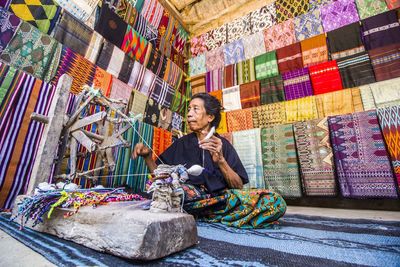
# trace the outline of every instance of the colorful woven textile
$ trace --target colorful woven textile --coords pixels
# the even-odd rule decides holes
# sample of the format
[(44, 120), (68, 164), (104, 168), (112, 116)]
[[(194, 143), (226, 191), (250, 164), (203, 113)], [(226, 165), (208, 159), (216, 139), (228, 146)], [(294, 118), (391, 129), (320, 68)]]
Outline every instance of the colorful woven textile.
[(140, 36), (137, 31), (136, 31), (129, 25), (127, 25), (127, 27), (122, 44), (120, 47), (128, 56), (135, 60), (140, 62), (141, 64), (145, 64), (145, 62), (147, 62), (149, 55), (150, 57), (151, 46), (144, 37)]
[(206, 52), (205, 54), (206, 60), (206, 70), (209, 71), (222, 68), (225, 66), (224, 59), (224, 52), (222, 47)]
[(277, 18), (277, 23), (280, 23), (292, 18), (296, 17), (307, 12), (309, 7), (309, 1), (307, 0), (294, 1), (286, 0), (276, 0), (275, 3)]
[(152, 48), (150, 54), (146, 67), (150, 70), (156, 75), (160, 77), (164, 77), (166, 68), (167, 66), (167, 58), (156, 50)]
[(99, 33), (95, 32), (93, 32), (89, 45), (89, 46), (86, 51), (85, 58), (87, 59), (94, 64), (95, 64), (102, 47), (104, 40), (104, 39)]
[(259, 80), (267, 78), (276, 76), (279, 74), (277, 60), (276, 55), (276, 51), (271, 51), (259, 56), (258, 56), (254, 59), (255, 69), (256, 79)]
[(164, 77), (163, 79), (169, 84), (176, 89), (178, 89), (181, 85), (183, 78), (183, 70), (179, 67), (172, 61), (168, 59), (166, 65), (166, 67)]
[(99, 67), (96, 66), (95, 71), (93, 78), (92, 86), (96, 88), (100, 89), (103, 94), (108, 97), (110, 96), (111, 87), (112, 79), (113, 81), (113, 76), (109, 73)]
[(3, 51), (0, 57), (1, 60), (15, 68), (25, 71), (35, 77), (49, 82), (54, 75), (54, 66), (58, 66), (58, 59), (60, 51), (60, 47), (54, 39), (49, 36), (44, 34), (28, 23), (22, 22), (7, 47)]
[(164, 8), (159, 1), (155, 0), (151, 0), (147, 1), (144, 1), (144, 4), (142, 9), (140, 13), (141, 13), (146, 20), (156, 29), (158, 29), (162, 17), (164, 12)]
[(264, 35), (264, 39), (266, 51), (272, 51), (277, 49), (291, 44), (296, 42), (295, 32), (294, 27), (293, 19), (291, 19), (284, 22), (275, 25), (269, 28), (267, 28), (263, 31)]
[(182, 130), (183, 122), (183, 117), (179, 114), (175, 112), (174, 111), (172, 117), (171, 130), (176, 130), (180, 131)]
[(253, 129), (242, 131), (232, 133), (233, 145), (245, 169), (249, 179), (249, 183), (244, 187), (251, 188), (265, 188), (263, 173), (262, 155), (261, 146), (261, 141), (260, 128), (256, 129)]
[(322, 34), (317, 36), (301, 41), (302, 58), (304, 67), (306, 67), (321, 63), (328, 61), (328, 50), (327, 45), (326, 38), (324, 34)]
[(285, 100), (282, 77), (279, 75), (274, 77), (261, 80), (260, 79), (260, 83), (261, 103), (262, 105), (267, 104), (283, 101)]
[(244, 60), (245, 58), (244, 53), (244, 49), (242, 40), (240, 40), (227, 44), (223, 47), (224, 59), (225, 65), (228, 65), (237, 63)]
[(387, 6), (384, 0), (356, 0), (357, 7), (359, 16), (361, 20), (362, 19), (376, 15), (384, 12), (388, 10)]
[(122, 99), (128, 102), (130, 98), (132, 90), (132, 87), (114, 77), (113, 76), (112, 82), (110, 96), (110, 98), (117, 99)]
[(89, 18), (94, 12), (94, 11), (98, 4), (99, 0), (56, 0), (57, 4), (63, 9), (67, 11), (75, 17), (82, 21), (87, 21)]
[(266, 51), (264, 40), (264, 37), (262, 31), (258, 32), (255, 32), (257, 33), (244, 37), (242, 40), (244, 48), (245, 59), (250, 59), (262, 54), (264, 54)]
[(223, 69), (216, 69), (206, 73), (206, 86), (207, 92), (211, 92), (222, 89), (223, 87)]
[(327, 93), (330, 92), (342, 89), (342, 83), (340, 75), (336, 61), (332, 60), (327, 62), (312, 66), (309, 67), (310, 76), (313, 88), (314, 95)]
[(189, 35), (183, 27), (182, 25), (179, 25), (177, 30), (177, 34), (173, 45), (175, 49), (176, 49), (178, 53), (183, 53), (184, 48), (188, 39)]
[(206, 44), (205, 41), (205, 35), (207, 34), (202, 34), (202, 35), (194, 37), (190, 39), (190, 55), (191, 57), (195, 57), (198, 55), (205, 53), (207, 50)]
[(262, 32), (265, 28), (268, 28), (276, 24), (276, 10), (275, 3), (271, 3), (261, 8), (251, 12), (250, 15), (252, 31), (252, 33)]
[(394, 180), (394, 176), (379, 126), (378, 119), (375, 111), (367, 111), (363, 112), (337, 116), (328, 118), (329, 127), (337, 174), (342, 195), (346, 197), (375, 197), (396, 198), (397, 194)]
[(206, 73), (206, 58), (204, 54), (200, 55), (199, 55), (196, 57), (189, 59), (189, 74), (190, 76), (194, 76), (198, 74), (201, 74)]
[(293, 128), (292, 124), (287, 124), (283, 125), (277, 125), (261, 129), (261, 139), (262, 145), (264, 177), (265, 181), (265, 187), (278, 193), (285, 197), (301, 197), (301, 191), (299, 169), (297, 159), (294, 136), (293, 135)]
[(209, 94), (213, 96), (219, 100), (222, 106), (223, 100), (223, 95), (222, 90), (215, 90), (217, 91), (209, 92)]
[(53, 97), (56, 88), (29, 75), (0, 63), (0, 96), (4, 94), (4, 98), (0, 100), (0, 152), (2, 159), (2, 163), (0, 166), (0, 181), (1, 185), (0, 194), (0, 209), (9, 209), (13, 206), (15, 199), (18, 195), (26, 193), (37, 151), (45, 125), (36, 121), (30, 119), (31, 112), (35, 112), (47, 116)]
[(136, 90), (132, 90), (131, 92), (131, 96), (129, 100), (128, 109), (131, 112), (135, 115), (142, 114), (143, 116), (144, 117), (146, 105), (148, 97), (144, 94)]
[(118, 47), (122, 47), (125, 35), (127, 31), (128, 25), (116, 14), (115, 14), (106, 4), (102, 6), (100, 16), (95, 26), (95, 31), (99, 33), (108, 41)]
[(391, 106), (396, 105), (400, 105), (400, 78), (395, 78), (397, 79), (393, 79), (375, 83), (370, 84), (363, 87), (363, 91), (368, 89), (371, 93), (374, 101), (374, 106), (378, 107), (378, 108)]
[(236, 64), (237, 72), (237, 84), (239, 85), (245, 83), (251, 82), (256, 80), (256, 76), (255, 69), (254, 59), (247, 59), (249, 60), (242, 61)]
[(260, 81), (255, 81), (253, 82), (240, 85), (240, 93), (241, 105), (243, 109), (258, 106), (260, 105)]
[(400, 7), (400, 0), (385, 0), (389, 9), (395, 9)]
[(357, 87), (352, 89), (346, 89), (320, 95), (316, 96), (316, 102), (317, 106), (318, 114), (320, 118), (325, 118), (323, 117), (338, 115), (363, 111), (362, 103), (360, 103), (360, 91)]
[(114, 12), (120, 16), (126, 23), (132, 26), (134, 26), (138, 12), (137, 10), (132, 4), (129, 0), (118, 0), (120, 1), (115, 1), (113, 4), (115, 8)]
[(209, 51), (220, 47), (227, 43), (227, 26), (228, 25), (224, 24), (223, 25), (204, 34), (204, 38), (207, 50)]
[(221, 120), (219, 125), (217, 129), (216, 130), (217, 133), (219, 134), (223, 134), (228, 132), (226, 117), (226, 113), (224, 112), (219, 113), (221, 114)]
[(309, 10), (313, 10), (320, 7), (321, 6), (331, 3), (331, 2), (335, 0), (309, 0)]
[(128, 85), (132, 86), (134, 90), (139, 90), (143, 81), (143, 78), (146, 72), (146, 67), (136, 61), (133, 66), (132, 70), (129, 77)]
[(243, 109), (245, 110), (240, 110), (230, 111), (226, 112), (226, 117), (228, 132), (233, 132), (251, 129), (255, 128), (253, 126), (253, 124), (252, 113), (250, 109)]
[(192, 95), (194, 95), (198, 93), (202, 93), (206, 92), (206, 76), (205, 74), (201, 74), (190, 78), (190, 83), (191, 87)]
[(159, 104), (164, 107), (169, 108), (170, 108), (172, 103), (175, 92), (174, 88), (172, 87), (156, 75), (155, 80), (154, 87), (151, 91), (149, 96)]
[(50, 0), (37, 0), (33, 1), (27, 0), (12, 0), (8, 10), (12, 11), (16, 16), (29, 23), (44, 33), (50, 33), (54, 26), (57, 20), (61, 10), (56, 1)]
[(156, 46), (157, 36), (157, 29), (147, 22), (146, 19), (141, 15), (143, 14), (138, 14), (138, 15), (135, 22), (134, 29), (149, 42), (154, 46)]
[(243, 38), (245, 36), (247, 36), (251, 34), (251, 24), (250, 13), (242, 17), (240, 17), (232, 21), (227, 23), (227, 42), (230, 43)]
[(338, 0), (334, 1), (330, 4), (325, 5), (320, 7), (321, 13), (321, 18), (323, 26), (324, 31), (327, 32), (331, 31), (352, 23), (359, 21), (359, 18), (356, 6), (354, 0)]
[(298, 42), (282, 48), (276, 50), (276, 54), (277, 58), (279, 73), (282, 73), (294, 70), (303, 68), (303, 63), (302, 59), (301, 46), (299, 42)]
[(184, 95), (178, 91), (175, 91), (175, 93), (173, 101), (171, 107), (170, 107), (172, 111), (182, 114), (183, 114), (187, 107), (186, 108), (187, 103), (187, 99), (185, 95)]
[(315, 96), (308, 96), (310, 97), (305, 97), (289, 101), (284, 102), (285, 106), (286, 116), (286, 122), (290, 122), (305, 121), (314, 119), (318, 118), (318, 114), (317, 109)]
[(400, 25), (398, 19), (397, 13), (394, 9), (389, 11), (363, 20), (362, 21), (362, 34), (365, 46), (367, 50), (377, 48), (391, 44), (400, 43)]
[(317, 8), (313, 10), (311, 10), (307, 13), (294, 18), (294, 23), (295, 33), (297, 41), (301, 41), (312, 37), (323, 33), (324, 31), (323, 32), (322, 22), (320, 16), (320, 10), (321, 9)]
[(365, 85), (359, 87), (363, 106), (365, 111), (376, 109), (376, 107), (373, 95), (369, 85)]
[(223, 88), (226, 88), (234, 86), (238, 84), (236, 65), (237, 64), (233, 64), (231, 65), (225, 66), (223, 70)]
[(390, 79), (400, 77), (400, 43), (398, 43), (382, 47), (373, 49), (368, 52), (371, 59), (371, 62), (374, 70), (376, 81), (381, 81)]
[(0, 55), (2, 52), (8, 44), (14, 35), (15, 32), (19, 26), (21, 22), (21, 20), (15, 15), (9, 12), (4, 9), (0, 8)]
[(253, 123), (254, 128), (261, 128), (279, 124), (282, 124), (286, 122), (286, 117), (285, 104), (282, 102), (272, 104), (264, 105), (252, 109)]
[(158, 33), (157, 42), (156, 46), (161, 53), (168, 57), (170, 57), (172, 49), (173, 49), (172, 45), (174, 41), (176, 35), (177, 27), (177, 22), (173, 15), (172, 17), (167, 10), (164, 10), (162, 19), (161, 20), (160, 24), (158, 27)]
[(162, 108), (161, 105), (160, 105), (153, 100), (154, 99), (149, 98), (146, 104), (145, 116), (144, 117), (143, 122), (154, 126), (158, 126), (161, 108)]
[(330, 144), (327, 118), (294, 123), (294, 131), (295, 135), (297, 152), (300, 166), (300, 170), (302, 181), (303, 190), (307, 196), (332, 196), (336, 195), (336, 184), (333, 166), (333, 154)]
[(399, 148), (400, 140), (399, 141), (400, 135), (400, 106), (392, 106), (394, 107), (381, 108), (377, 110), (377, 113), (382, 131), (383, 137), (384, 137), (388, 152), (390, 156), (394, 170), (397, 180), (397, 184), (400, 185), (400, 152)]
[(152, 92), (155, 85), (156, 76), (150, 71), (151, 70), (146, 69), (143, 78), (143, 80), (140, 86), (139, 91), (149, 96), (151, 92)]
[(223, 106), (226, 111), (232, 110), (241, 109), (240, 88), (239, 86), (232, 86), (234, 87), (226, 88), (222, 89), (223, 99)]
[(164, 152), (172, 143), (172, 133), (161, 128), (154, 127), (153, 130), (153, 137), (152, 148), (154, 153), (153, 154), (153, 160), (157, 159), (156, 155), (158, 156)]
[(283, 84), (284, 82), (285, 99), (290, 100), (303, 97), (312, 95), (312, 88), (308, 68), (304, 68), (297, 70), (293, 71), (282, 74)]

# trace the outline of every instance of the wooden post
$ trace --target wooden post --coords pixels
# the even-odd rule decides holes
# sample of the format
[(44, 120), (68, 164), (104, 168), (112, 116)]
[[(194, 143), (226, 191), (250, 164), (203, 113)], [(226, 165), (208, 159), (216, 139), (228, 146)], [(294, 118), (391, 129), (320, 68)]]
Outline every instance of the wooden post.
[(37, 185), (42, 182), (47, 182), (51, 174), (51, 172), (59, 142), (61, 132), (63, 128), (64, 116), (68, 100), (70, 89), (72, 82), (72, 78), (65, 74), (61, 76), (57, 85), (53, 100), (50, 107), (48, 116), (49, 120), (45, 127), (38, 149), (37, 155), (33, 166), (32, 173), (26, 194), (33, 194)]

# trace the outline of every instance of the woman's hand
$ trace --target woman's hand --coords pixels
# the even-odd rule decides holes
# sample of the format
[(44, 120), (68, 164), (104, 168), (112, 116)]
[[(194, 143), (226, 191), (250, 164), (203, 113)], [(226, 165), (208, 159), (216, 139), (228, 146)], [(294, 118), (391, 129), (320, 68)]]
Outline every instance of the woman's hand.
[(222, 143), (221, 139), (213, 135), (212, 137), (207, 140), (203, 140), (199, 142), (199, 145), (202, 149), (210, 151), (213, 161), (217, 163), (221, 163), (221, 162), (225, 161), (225, 159), (222, 152)]
[(145, 158), (149, 157), (151, 154), (151, 150), (146, 146), (142, 143), (137, 143), (139, 144), (136, 144), (132, 152), (132, 158), (135, 159), (139, 156), (141, 156)]

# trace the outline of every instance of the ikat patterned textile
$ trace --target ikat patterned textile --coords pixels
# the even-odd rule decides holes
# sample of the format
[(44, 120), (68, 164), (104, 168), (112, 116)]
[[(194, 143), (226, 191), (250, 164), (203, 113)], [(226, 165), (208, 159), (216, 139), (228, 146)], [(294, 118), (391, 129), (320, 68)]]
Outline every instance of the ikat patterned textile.
[(295, 143), (292, 124), (287, 124), (283, 125), (277, 125), (261, 129), (262, 152), (265, 186), (268, 189), (276, 192), (285, 197), (301, 197), (301, 190), (299, 170), (297, 159)]
[(250, 13), (244, 16), (227, 23), (227, 42), (230, 43), (240, 39), (251, 34), (251, 24)]
[(243, 109), (248, 108), (255, 107), (260, 105), (260, 81), (255, 81), (253, 82), (240, 85), (240, 91), (241, 105)]
[(33, 0), (35, 1), (27, 0), (12, 0), (8, 10), (12, 11), (16, 16), (29, 23), (37, 28), (41, 31), (47, 34), (52, 30), (57, 20), (60, 13), (60, 8), (55, 1), (51, 0)]
[(277, 49), (291, 44), (296, 42), (295, 32), (294, 27), (293, 19), (291, 19), (286, 21), (279, 24), (277, 24), (269, 28), (266, 28), (263, 33), (264, 33), (264, 38), (265, 46), (267, 51), (272, 51)]
[(393, 79), (375, 83), (370, 84), (362, 87), (362, 91), (368, 90), (372, 96), (374, 103), (374, 109), (376, 108), (387, 107), (395, 105), (400, 105), (400, 78), (395, 78), (397, 79)]
[(99, 33), (107, 40), (111, 43), (120, 48), (122, 46), (127, 29), (128, 25), (116, 14), (107, 6), (109, 5), (102, 5), (100, 16), (95, 26), (95, 31)]
[(223, 97), (223, 106), (226, 111), (241, 109), (242, 109), (240, 95), (240, 87), (238, 86), (233, 86), (233, 87), (222, 89)]
[(227, 43), (227, 25), (225, 24), (219, 27), (208, 32), (204, 35), (205, 44), (208, 51), (218, 48), (222, 46)]
[(148, 1), (144, 1), (144, 4), (142, 9), (140, 13), (146, 20), (148, 22), (156, 29), (158, 29), (162, 17), (164, 12), (164, 8), (159, 1), (155, 0), (146, 0)]
[(256, 80), (256, 75), (255, 70), (254, 59), (253, 58), (243, 61), (240, 62), (236, 64), (237, 72), (237, 84), (241, 84), (251, 82)]
[(49, 82), (53, 77), (57, 68), (61, 51), (61, 45), (58, 44), (56, 40), (47, 35), (44, 34), (27, 22), (22, 22), (16, 31), (13, 37), (6, 48), (3, 51), (0, 57), (2, 61), (17, 69), (19, 69), (31, 74), (35, 77)]
[(209, 71), (222, 68), (225, 66), (224, 57), (224, 51), (222, 47), (206, 52), (205, 54), (206, 60), (206, 70)]
[(244, 37), (242, 40), (244, 48), (245, 59), (250, 59), (262, 54), (264, 54), (266, 51), (264, 40), (264, 37), (262, 32), (257, 32), (257, 33)]
[(382, 131), (383, 136), (385, 140), (392, 163), (396, 177), (398, 186), (400, 183), (400, 139), (399, 141), (400, 135), (400, 106), (392, 106), (394, 107), (381, 108), (377, 110), (377, 113)]
[(175, 112), (173, 112), (172, 116), (171, 129), (174, 130), (181, 131), (182, 129), (183, 121), (183, 117), (179, 114)]
[(206, 88), (207, 92), (211, 92), (222, 89), (223, 87), (223, 69), (215, 69), (217, 70), (210, 71), (206, 73)]
[(242, 110), (238, 110), (230, 111), (226, 112), (226, 116), (228, 132), (233, 132), (251, 129), (254, 129), (252, 115), (252, 111), (249, 109), (244, 109)]
[(384, 12), (388, 10), (387, 6), (384, 0), (356, 0), (357, 7), (359, 16), (360, 16), (360, 19), (364, 19)]
[(252, 108), (253, 124), (254, 128), (260, 128), (267, 127), (275, 125), (282, 124), (286, 123), (286, 115), (285, 106), (284, 102), (279, 102), (277, 103), (269, 104), (260, 106), (258, 107)]
[(276, 54), (277, 58), (279, 73), (282, 73), (294, 70), (303, 68), (303, 63), (301, 50), (301, 46), (299, 42), (298, 42), (282, 48), (276, 50)]
[(385, 0), (387, 5), (389, 9), (395, 9), (400, 7), (400, 0)]
[(272, 3), (261, 8), (251, 12), (250, 15), (252, 31), (252, 33), (262, 32), (265, 28), (268, 28), (276, 24), (276, 10), (275, 5), (276, 4)]
[(318, 8), (313, 10), (312, 10), (307, 13), (294, 18), (294, 23), (295, 33), (297, 41), (301, 41), (312, 37), (323, 33), (324, 31), (323, 30), (322, 23), (320, 15), (320, 9)]
[(98, 4), (99, 0), (56, 0), (57, 4), (63, 9), (64, 9), (78, 19), (82, 21), (87, 21), (91, 15), (92, 15)]
[(391, 44), (400, 43), (400, 26), (398, 16), (396, 10), (390, 10), (390, 11), (362, 20), (362, 34), (365, 46), (367, 50), (369, 50), (377, 48)]
[(321, 12), (321, 16), (324, 32), (328, 32), (352, 23), (359, 21), (359, 18), (356, 6), (354, 0), (336, 0), (331, 3), (320, 8)]
[(238, 84), (237, 73), (237, 66), (236, 64), (232, 64), (232, 65), (225, 66), (223, 70), (223, 87), (221, 88), (226, 88), (234, 86)]
[(193, 95), (197, 94), (198, 93), (205, 93), (206, 91), (206, 76), (205, 74), (201, 74), (196, 76), (190, 77), (190, 83), (192, 94)]
[(265, 188), (265, 185), (263, 175), (262, 152), (261, 149), (261, 133), (259, 128), (257, 129), (253, 129), (235, 132), (232, 133), (233, 145), (245, 169), (249, 179), (249, 184), (245, 185), (245, 187), (250, 188)]
[(226, 44), (223, 48), (224, 58), (225, 65), (235, 64), (241, 61), (245, 60), (243, 43), (242, 40), (239, 40), (234, 42)]
[(374, 71), (376, 79), (376, 81), (381, 81), (395, 78), (400, 76), (400, 43), (396, 43), (398, 44), (393, 44), (378, 48), (373, 49), (368, 52), (369, 54)]
[(284, 93), (283, 82), (282, 77), (280, 75), (273, 77), (260, 80), (261, 105), (284, 101), (285, 99)]
[(316, 97), (316, 101), (318, 113), (319, 117), (321, 118), (325, 117), (351, 113), (363, 111), (363, 106), (360, 100), (361, 96), (360, 95), (360, 88), (353, 88), (351, 89), (346, 89), (324, 94), (318, 95)]
[(195, 37), (191, 38), (190, 43), (190, 56), (193, 57), (198, 56), (196, 55), (202, 54), (206, 51), (207, 51), (206, 43), (205, 42), (206, 34), (202, 34), (202, 35)]
[(334, 60), (312, 66), (309, 67), (310, 76), (313, 88), (314, 95), (322, 94), (342, 89), (342, 83), (341, 78), (337, 64), (335, 60)]
[(379, 126), (376, 110), (343, 115), (328, 118), (329, 128), (338, 179), (342, 195), (346, 197), (354, 197), (358, 198), (363, 197), (397, 198), (396, 186), (394, 180), (394, 175)]
[(183, 25), (179, 25), (177, 30), (176, 37), (174, 41), (173, 46), (178, 52), (182, 54), (187, 41), (189, 37), (189, 35), (182, 26)]
[(176, 35), (177, 27), (177, 23), (176, 19), (172, 16), (171, 16), (167, 10), (164, 10), (160, 25), (158, 27), (158, 35), (157, 39), (156, 46), (161, 53), (168, 57), (170, 57), (172, 49), (172, 45)]
[(143, 122), (154, 126), (157, 127), (159, 122), (160, 113), (162, 106), (157, 103), (153, 99), (149, 98), (146, 105), (145, 115), (143, 121)]
[(168, 84), (158, 76), (155, 76), (155, 80), (154, 87), (151, 91), (149, 96), (159, 104), (164, 107), (169, 108), (171, 107), (173, 99), (175, 92), (173, 87)]
[(327, 118), (319, 119), (295, 123), (294, 128), (297, 152), (300, 165), (300, 170), (303, 188), (306, 195), (311, 196), (333, 196), (337, 194), (336, 184), (334, 172), (332, 147), (331, 149), (330, 143)]
[(305, 121), (314, 119), (318, 118), (318, 114), (317, 109), (315, 96), (308, 96), (310, 97), (305, 97), (289, 101), (284, 102), (285, 106), (286, 116), (286, 122), (290, 122)]
[(110, 98), (117, 99), (122, 99), (128, 102), (130, 98), (132, 90), (132, 87), (114, 77), (112, 79), (111, 91), (110, 94)]
[(323, 34), (317, 36), (301, 41), (302, 58), (304, 67), (308, 67), (317, 64), (322, 63), (328, 61), (328, 49), (325, 35)]
[(307, 13), (309, 6), (309, 1), (307, 0), (300, 0), (296, 1), (286, 0), (276, 0), (275, 3), (277, 18), (277, 23), (280, 23), (292, 18), (296, 17), (305, 13)]
[(144, 37), (140, 36), (138, 32), (133, 29), (130, 25), (127, 25), (127, 27), (123, 41), (121, 47), (120, 47), (122, 51), (124, 51), (126, 55), (135, 60), (141, 62), (139, 63), (144, 64), (147, 60), (151, 50), (151, 46)]
[(271, 51), (259, 56), (258, 56), (254, 59), (255, 65), (255, 69), (256, 79), (259, 80), (276, 76), (279, 74), (277, 61), (276, 56), (276, 51)]
[(15, 15), (9, 12), (4, 9), (0, 8), (0, 55), (2, 52), (9, 43), (13, 37), (15, 33), (21, 22), (21, 20)]
[(308, 68), (304, 68), (297, 70), (293, 71), (282, 74), (283, 81), (284, 85), (285, 97), (286, 100), (290, 100), (303, 97), (310, 96), (313, 94), (312, 86), (310, 81), (309, 72)]
[(203, 55), (198, 55), (197, 57), (191, 58), (189, 60), (189, 69), (190, 73), (189, 74), (190, 76), (194, 76), (200, 74), (206, 73), (206, 59), (205, 54), (201, 54)]

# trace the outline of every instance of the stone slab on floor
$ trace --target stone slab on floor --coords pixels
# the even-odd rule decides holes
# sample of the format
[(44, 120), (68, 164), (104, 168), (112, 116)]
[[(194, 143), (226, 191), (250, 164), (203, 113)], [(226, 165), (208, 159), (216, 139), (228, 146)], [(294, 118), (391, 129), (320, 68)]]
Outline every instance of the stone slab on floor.
[[(51, 234), (70, 241), (80, 244), (98, 251), (107, 253), (125, 258), (137, 260), (151, 260), (158, 259), (183, 250), (196, 244), (198, 239), (196, 223), (193, 216), (183, 213), (156, 213), (146, 210), (142, 210), (138, 207), (140, 202), (119, 202), (98, 206), (97, 208), (87, 207), (81, 207), (77, 213), (68, 218), (64, 218), (64, 214), (71, 210), (63, 209), (55, 209), (50, 218), (44, 217), (44, 222), (32, 227), (32, 223), (29, 222), (23, 226), (41, 232)], [(15, 204), (13, 215), (17, 213), (17, 205)], [(23, 196), (19, 196), (15, 202), (18, 203)], [(14, 221), (20, 223), (20, 217)]]

